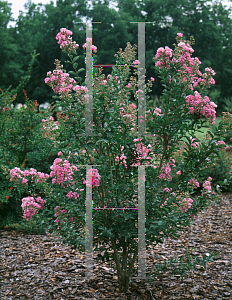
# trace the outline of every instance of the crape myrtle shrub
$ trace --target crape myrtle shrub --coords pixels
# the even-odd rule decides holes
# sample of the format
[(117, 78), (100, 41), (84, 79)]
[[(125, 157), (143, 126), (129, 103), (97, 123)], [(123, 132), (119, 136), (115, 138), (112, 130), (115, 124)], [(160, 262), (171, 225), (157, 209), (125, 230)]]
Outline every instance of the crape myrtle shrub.
[[(50, 117), (52, 108), (52, 106), (49, 112), (43, 114), (34, 114), (35, 110), (38, 104), (29, 100), (24, 90), (26, 107), (22, 107), (19, 111), (13, 110), (6, 110), (8, 118), (7, 117), (8, 122), (6, 126), (7, 135), (5, 135), (5, 139), (2, 144), (4, 148), (2, 160), (4, 165), (10, 167), (11, 169), (16, 166), (26, 169), (35, 168), (38, 172), (49, 173), (50, 171), (50, 167), (55, 159), (57, 158), (57, 143), (59, 143), (59, 138), (53, 139), (48, 138), (50, 134), (44, 135), (41, 130), (42, 124), (42, 120)], [(14, 221), (22, 217), (21, 199), (26, 196), (20, 188), (14, 189), (10, 189), (14, 186), (6, 178), (0, 169), (0, 175), (2, 179), (0, 187), (4, 192), (10, 191), (10, 196), (7, 195), (0, 200), (3, 202), (0, 211), (6, 224), (9, 220), (13, 220), (13, 216), (15, 217)], [(222, 157), (216, 159), (218, 163), (215, 162), (204, 171), (204, 175), (201, 175), (199, 179), (199, 183), (202, 184), (204, 179), (210, 176), (213, 178), (212, 185), (215, 186), (222, 183), (224, 179), (228, 179), (228, 173), (230, 170), (230, 158), (226, 157), (226, 153), (222, 151)], [(56, 111), (53, 113), (56, 117), (55, 121), (61, 117), (64, 121), (68, 118), (63, 114)], [(178, 176), (173, 175), (173, 182), (177, 182)], [(198, 194), (201, 188), (197, 188), (194, 193)], [(14, 156), (16, 162), (9, 164)], [(222, 187), (222, 191), (227, 190), (227, 187)], [(38, 189), (38, 194), (42, 197), (43, 196)], [(6, 162), (9, 158), (10, 162)], [(231, 188), (231, 183), (228, 188)], [(4, 201), (9, 199), (9, 202)], [(8, 159), (6, 158), (8, 154)]]
[[(29, 100), (26, 92), (23, 88), (29, 79), (31, 70), (36, 54), (34, 53), (28, 69), (28, 75), (23, 77), (17, 88), (13, 90), (9, 87), (6, 91), (0, 90), (0, 228), (10, 223), (14, 223), (22, 220), (23, 212), (21, 206), (22, 202), (22, 198), (26, 196), (25, 191), (18, 186), (16, 188), (13, 183), (9, 181), (4, 173), (6, 169), (16, 167), (24, 169), (34, 168), (40, 172), (49, 173), (50, 167), (57, 155), (55, 137), (56, 133), (54, 129), (50, 135), (48, 132), (50, 124), (51, 110), (55, 108), (52, 104), (47, 111), (37, 113), (38, 104), (36, 100), (34, 101)], [(19, 91), (23, 90), (25, 98), (25, 104), (19, 109), (10, 106), (15, 100)], [(41, 194), (38, 189), (36, 192)]]

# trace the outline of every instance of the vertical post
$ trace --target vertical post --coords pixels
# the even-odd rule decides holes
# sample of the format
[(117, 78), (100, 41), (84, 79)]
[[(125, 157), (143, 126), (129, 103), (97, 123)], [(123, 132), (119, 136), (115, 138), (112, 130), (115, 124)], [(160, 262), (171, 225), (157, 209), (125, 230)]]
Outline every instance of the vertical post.
[(145, 135), (146, 122), (145, 117), (145, 65), (145, 22), (139, 22), (138, 25), (138, 54), (139, 66), (141, 69), (138, 73), (138, 128), (139, 136), (141, 137)]
[[(93, 124), (93, 97), (92, 84), (93, 80), (92, 75), (93, 68), (92, 55), (92, 23), (88, 22), (86, 25), (86, 80), (87, 92), (86, 96), (85, 113), (86, 122), (85, 123), (85, 132), (86, 136), (90, 136), (92, 132)], [(88, 40), (91, 39), (90, 41)]]
[[(92, 23), (87, 21), (86, 26), (86, 84), (87, 88), (85, 106), (85, 137), (93, 135), (93, 92), (92, 85), (93, 81), (92, 44)], [(88, 278), (93, 278), (93, 236), (92, 213), (92, 165), (86, 165), (86, 224), (85, 247), (85, 254), (86, 276)]]
[(138, 275), (141, 279), (145, 279), (146, 275), (146, 267), (145, 262), (146, 254), (145, 233), (145, 166), (138, 165), (138, 170)]
[[(91, 170), (92, 166), (87, 165), (86, 168), (86, 224), (85, 247), (85, 255), (86, 277), (89, 278), (93, 277), (93, 237), (92, 214), (92, 172)], [(93, 105), (92, 84), (93, 80), (92, 79), (92, 71), (93, 67), (92, 58), (92, 23), (88, 22), (86, 25), (86, 83), (87, 89), (85, 105), (85, 135), (86, 137), (91, 135), (93, 126)], [(91, 181), (89, 186), (88, 181)]]
[[(141, 279), (145, 279), (146, 275), (145, 258), (146, 253), (145, 236), (145, 166), (138, 166), (138, 275)], [(138, 22), (138, 58), (139, 62), (138, 67), (138, 132), (140, 138), (145, 135), (146, 124), (145, 115), (145, 88), (144, 90), (145, 84), (145, 22)]]
[(85, 245), (85, 259), (86, 273), (86, 277), (89, 278), (89, 279), (93, 277), (93, 236), (92, 215), (92, 166), (88, 165), (86, 167), (86, 224)]

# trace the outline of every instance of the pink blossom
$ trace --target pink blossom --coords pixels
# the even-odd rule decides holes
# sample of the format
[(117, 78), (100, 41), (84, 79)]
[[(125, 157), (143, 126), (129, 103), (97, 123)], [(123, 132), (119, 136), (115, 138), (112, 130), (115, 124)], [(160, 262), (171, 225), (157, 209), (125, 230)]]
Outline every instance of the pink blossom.
[(181, 205), (180, 209), (185, 212), (187, 212), (187, 209), (191, 208), (193, 201), (191, 198), (184, 198), (183, 200), (179, 201), (179, 205), (180, 203)]
[(195, 184), (196, 187), (199, 187), (199, 182), (198, 182), (193, 179), (192, 179), (187, 183), (189, 184), (193, 184), (191, 183)]
[(58, 40), (58, 44), (60, 44), (60, 48), (63, 50), (69, 51), (76, 51), (76, 50), (79, 46), (75, 41), (73, 42), (71, 37), (72, 33), (71, 31), (66, 29), (67, 28), (61, 28), (59, 33), (57, 34), (56, 39)]
[(91, 186), (90, 181), (91, 183), (91, 179), (90, 176), (92, 172), (92, 187), (99, 186), (99, 181), (101, 177), (99, 174), (97, 169), (92, 168), (92, 169), (89, 170), (87, 174), (87, 181), (85, 180), (84, 179), (83, 184), (86, 184), (87, 186)]
[(165, 51), (167, 56), (168, 55), (170, 57), (172, 57), (172, 49), (171, 49), (167, 46), (165, 46)]
[(28, 179), (27, 181), (24, 177), (22, 180), (22, 184), (26, 183), (27, 185)]
[(163, 47), (160, 47), (159, 49), (158, 47), (155, 57), (157, 60), (161, 55), (164, 51), (165, 53), (165, 49)]
[(132, 109), (136, 109), (136, 105), (133, 103), (131, 103), (130, 106)]
[(177, 45), (180, 47), (184, 47), (185, 45), (185, 43), (183, 42), (181, 42)]
[(153, 114), (153, 115), (156, 114), (158, 116), (162, 115), (161, 114), (161, 109), (157, 108), (155, 108)]
[(75, 191), (74, 193), (71, 191), (66, 195), (70, 200), (73, 196), (76, 200), (78, 196), (79, 198), (79, 193), (77, 196)]
[[(88, 42), (82, 45), (84, 46), (82, 46), (85, 50), (87, 43), (91, 42), (92, 42), (92, 38), (88, 38), (85, 40)], [(91, 50), (95, 52), (97, 51), (97, 47), (95, 45), (91, 45)]]
[(166, 192), (172, 191), (172, 187), (171, 189), (167, 188), (164, 188), (163, 191)]
[(42, 209), (44, 204), (46, 203), (46, 201), (41, 199), (41, 197), (38, 197), (36, 200), (40, 203), (36, 203), (33, 197), (27, 197), (22, 199), (22, 204), (21, 206), (24, 211), (24, 216), (22, 217), (28, 220), (34, 215), (35, 215), (37, 209)]
[(133, 64), (137, 65), (139, 62), (139, 60), (135, 60), (134, 62), (133, 60)]

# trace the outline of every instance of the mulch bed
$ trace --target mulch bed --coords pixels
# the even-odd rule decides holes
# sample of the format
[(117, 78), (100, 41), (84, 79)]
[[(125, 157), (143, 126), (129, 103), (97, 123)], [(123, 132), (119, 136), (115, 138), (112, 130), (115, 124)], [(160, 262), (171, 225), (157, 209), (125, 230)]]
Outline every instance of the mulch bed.
[(192, 249), (194, 257), (200, 257), (210, 252), (218, 252), (218, 256), (204, 268), (199, 265), (196, 270), (189, 273), (182, 279), (180, 275), (165, 274), (153, 277), (153, 281), (144, 282), (138, 279), (133, 279), (129, 291), (125, 294), (119, 293), (116, 273), (110, 265), (97, 260), (95, 253), (94, 279), (90, 280), (85, 277), (85, 257), (77, 250), (73, 250), (71, 246), (64, 244), (51, 234), (41, 235), (26, 234), (22, 232), (0, 230), (0, 300), (22, 299), (41, 299), (45, 300), (56, 299), (137, 299), (211, 299), (232, 299), (232, 192), (223, 193), (219, 203), (213, 204), (199, 215), (192, 226), (181, 233), (178, 240), (166, 239), (163, 245), (152, 245), (151, 249), (147, 251), (146, 267), (149, 271), (158, 261), (154, 254), (158, 254), (163, 262), (172, 258), (179, 258), (183, 256), (186, 250)]

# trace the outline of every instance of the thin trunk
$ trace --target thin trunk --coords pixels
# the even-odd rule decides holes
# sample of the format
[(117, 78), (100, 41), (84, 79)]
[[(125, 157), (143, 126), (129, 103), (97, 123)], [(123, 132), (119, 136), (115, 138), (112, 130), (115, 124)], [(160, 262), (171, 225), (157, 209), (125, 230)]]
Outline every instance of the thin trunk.
[[(137, 251), (134, 253), (132, 258), (130, 260), (128, 256), (128, 251), (126, 243), (124, 242), (122, 258), (122, 262), (120, 262), (120, 260), (118, 252), (116, 248), (116, 243), (111, 237), (112, 247), (113, 247), (115, 260), (117, 272), (119, 287), (120, 292), (127, 292), (129, 288), (129, 281), (135, 261), (137, 257)], [(127, 267), (127, 260), (129, 264), (129, 267)]]

